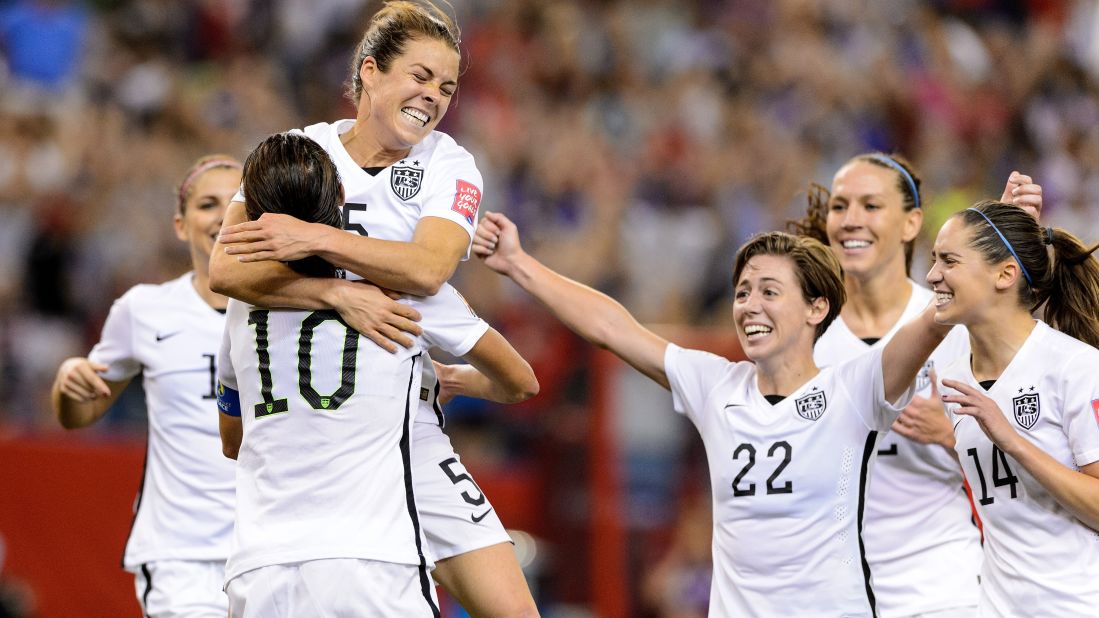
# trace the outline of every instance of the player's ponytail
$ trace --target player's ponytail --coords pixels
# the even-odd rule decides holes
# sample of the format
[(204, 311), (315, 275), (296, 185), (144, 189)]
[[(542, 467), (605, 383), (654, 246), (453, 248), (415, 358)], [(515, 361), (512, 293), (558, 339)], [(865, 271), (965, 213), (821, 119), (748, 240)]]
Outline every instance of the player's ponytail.
[(799, 236), (811, 238), (816, 240), (828, 247), (829, 241), (826, 228), (830, 192), (828, 188), (816, 183), (810, 183), (807, 195), (807, 207), (805, 216), (800, 219), (787, 221), (786, 226), (789, 232)]
[(1044, 313), (1044, 320), (1059, 330), (1094, 347), (1099, 347), (1099, 263), (1094, 254), (1099, 244), (1087, 247), (1075, 236), (1061, 228), (1046, 228), (1044, 233), (1051, 242), (1054, 255), (1049, 293)]

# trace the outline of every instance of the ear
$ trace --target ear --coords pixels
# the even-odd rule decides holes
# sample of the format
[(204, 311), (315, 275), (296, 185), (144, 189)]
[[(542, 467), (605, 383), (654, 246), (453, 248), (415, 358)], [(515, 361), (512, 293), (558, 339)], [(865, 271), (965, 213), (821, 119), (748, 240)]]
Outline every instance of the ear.
[(1018, 282), (1022, 278), (1022, 273), (1019, 264), (1013, 259), (1003, 261), (996, 274), (995, 284), (996, 290), (1008, 290), (1014, 288)]
[(830, 305), (828, 300), (824, 296), (815, 298), (810, 301), (807, 316), (807, 324), (814, 326), (819, 325), (826, 317), (828, 313)]
[(173, 218), (173, 225), (176, 236), (181, 241), (185, 241), (189, 240), (187, 231), (185, 229), (182, 215), (177, 212)]
[(913, 208), (905, 213), (905, 220), (902, 227), (902, 238), (904, 242), (909, 242), (915, 239), (918, 235), (922, 226), (924, 212), (923, 214), (922, 208)]
[(360, 65), (359, 76), (363, 86), (364, 91), (367, 90), (368, 85), (372, 85), (373, 80), (376, 75), (381, 72), (377, 64), (376, 59), (372, 56), (367, 56)]

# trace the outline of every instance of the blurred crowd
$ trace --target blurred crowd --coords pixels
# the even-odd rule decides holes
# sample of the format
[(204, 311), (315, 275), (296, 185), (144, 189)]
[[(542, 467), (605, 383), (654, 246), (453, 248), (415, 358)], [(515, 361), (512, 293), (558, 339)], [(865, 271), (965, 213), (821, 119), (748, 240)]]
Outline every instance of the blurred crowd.
[[(777, 228), (803, 211), (809, 182), (828, 185), (834, 170), (855, 153), (871, 150), (903, 153), (925, 180), (926, 232), (932, 236), (945, 216), (982, 197), (998, 197), (1011, 169), (1023, 170), (1044, 186), (1047, 220), (1068, 227), (1087, 242), (1099, 240), (1099, 213), (1087, 198), (1098, 194), (1099, 107), (1099, 3), (1090, 0), (451, 0), (463, 34), (463, 71), (458, 95), (441, 127), (475, 155), (486, 182), (483, 208), (502, 211), (516, 220), (528, 249), (553, 268), (613, 294), (643, 321), (700, 325), (729, 323), (729, 267), (736, 247), (753, 232)], [(0, 424), (25, 429), (53, 427), (47, 404), (48, 386), (61, 359), (87, 353), (113, 300), (135, 283), (164, 281), (187, 269), (188, 256), (171, 231), (175, 185), (196, 156), (217, 151), (242, 157), (266, 134), (354, 114), (343, 94), (353, 50), (376, 0), (0, 0)], [(475, 263), (460, 267), (456, 283), (479, 312), (508, 335), (538, 370), (545, 395), (509, 415), (471, 401), (454, 405), (470, 458), (502, 459), (557, 443), (556, 454), (583, 453), (588, 352), (509, 286)], [(141, 417), (122, 413), (107, 432), (140, 426)], [(573, 474), (561, 464), (549, 476)]]

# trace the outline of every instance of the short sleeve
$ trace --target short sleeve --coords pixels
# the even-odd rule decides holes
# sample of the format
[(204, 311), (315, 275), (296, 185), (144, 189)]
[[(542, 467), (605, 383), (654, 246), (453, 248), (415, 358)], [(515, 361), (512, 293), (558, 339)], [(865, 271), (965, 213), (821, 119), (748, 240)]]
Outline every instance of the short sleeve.
[[(216, 364), (217, 366), (217, 372), (218, 382), (229, 388), (239, 390), (231, 355), (230, 321), (227, 319), (223, 331)], [(227, 309), (227, 318), (229, 314)]]
[(676, 412), (686, 415), (697, 423), (705, 409), (706, 399), (718, 382), (726, 375), (730, 364), (729, 360), (708, 352), (685, 349), (669, 343), (666, 349), (664, 359), (665, 371), (673, 398), (673, 407)]
[(1094, 370), (1099, 366), (1099, 351), (1091, 347), (1064, 366), (1074, 368), (1066, 373), (1062, 390), (1065, 396), (1063, 418), (1064, 428), (1076, 465), (1083, 466), (1099, 461), (1099, 381)]
[(882, 356), (885, 346), (873, 348), (851, 360), (835, 365), (836, 379), (846, 390), (852, 403), (852, 409), (869, 429), (886, 432), (903, 410), (910, 402), (916, 391), (915, 379), (895, 402), (889, 402), (885, 400)]
[[(451, 142), (446, 150), (433, 165), (422, 203), (421, 217), (440, 217), (453, 221), (463, 227), (470, 236), (470, 246), (475, 232), (484, 183), (481, 174), (477, 168), (473, 158), (468, 152)], [(467, 247), (466, 259), (470, 249)]]
[(114, 382), (120, 382), (133, 378), (143, 369), (140, 361), (136, 358), (133, 342), (133, 314), (134, 290), (132, 289), (113, 303), (103, 328), (99, 342), (94, 346), (88, 357), (91, 361), (108, 365), (108, 370), (102, 374), (103, 379)]
[(436, 295), (418, 300), (413, 306), (421, 312), (422, 317), (423, 337), (429, 347), (437, 347), (454, 356), (463, 356), (474, 346), (489, 329), (488, 323), (478, 317), (460, 293), (451, 285), (445, 283)]

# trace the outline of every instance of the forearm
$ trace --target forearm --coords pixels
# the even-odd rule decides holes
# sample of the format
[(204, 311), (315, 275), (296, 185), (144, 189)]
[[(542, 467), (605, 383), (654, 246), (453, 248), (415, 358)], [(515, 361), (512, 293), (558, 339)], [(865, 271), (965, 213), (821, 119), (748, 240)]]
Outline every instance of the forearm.
[(1093, 530), (1099, 531), (1099, 479), (1079, 471), (1068, 468), (1025, 438), (1019, 436), (1004, 452), (1021, 465), (1066, 509), (1087, 526)]
[(437, 293), (441, 285), (450, 279), (459, 261), (443, 257), (427, 247), (415, 243), (384, 240), (340, 232), (333, 234), (315, 254), (336, 266), (351, 272), (379, 286), (418, 296), (429, 296)]
[(334, 309), (333, 299), (334, 287), (340, 284), (340, 280), (304, 277), (280, 262), (260, 262), (242, 263), (234, 257), (215, 250), (211, 258), (210, 273), (210, 287), (213, 291), (256, 306), (265, 307), (280, 307), (310, 310)]
[(97, 399), (86, 402), (77, 401), (61, 392), (60, 383), (55, 381), (51, 389), (51, 404), (60, 424), (66, 429), (75, 429), (89, 426), (102, 417), (113, 402), (113, 397), (109, 400)]
[(454, 365), (452, 369), (452, 374), (448, 386), (453, 390), (453, 394), (507, 404), (523, 400), (515, 396), (515, 393), (494, 382), (472, 365)]
[(886, 399), (891, 402), (900, 397), (915, 379), (918, 373), (932, 353), (942, 342), (953, 326), (937, 324), (934, 320), (934, 308), (930, 306), (912, 320), (903, 326), (886, 345), (882, 357), (882, 368)]

